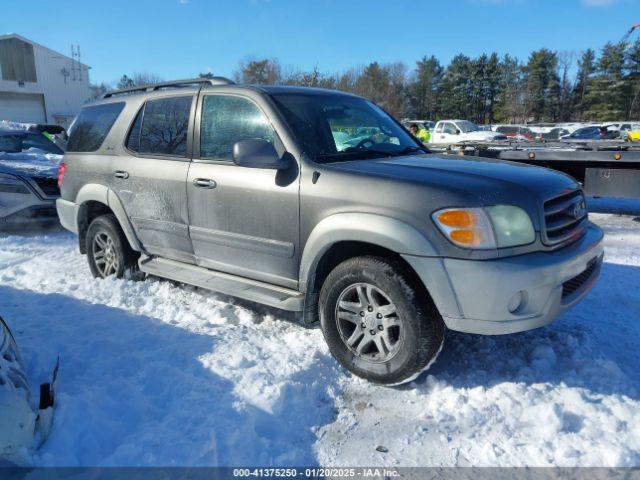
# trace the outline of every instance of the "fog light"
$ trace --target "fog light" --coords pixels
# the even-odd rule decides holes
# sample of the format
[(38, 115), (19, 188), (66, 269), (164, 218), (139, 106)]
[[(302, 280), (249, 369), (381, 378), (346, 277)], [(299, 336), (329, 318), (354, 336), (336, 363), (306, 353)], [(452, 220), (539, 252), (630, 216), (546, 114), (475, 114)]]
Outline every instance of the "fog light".
[(519, 291), (512, 296), (508, 303), (507, 307), (510, 313), (515, 313), (526, 305), (526, 296), (527, 296), (525, 291)]

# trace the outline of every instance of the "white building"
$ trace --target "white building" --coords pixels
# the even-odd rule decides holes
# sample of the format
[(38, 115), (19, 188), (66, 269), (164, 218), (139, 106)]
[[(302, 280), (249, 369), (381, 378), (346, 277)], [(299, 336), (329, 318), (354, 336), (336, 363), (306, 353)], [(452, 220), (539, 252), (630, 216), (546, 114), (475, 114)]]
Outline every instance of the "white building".
[(90, 98), (89, 77), (89, 67), (68, 56), (61, 54), (16, 34), (0, 35), (0, 120), (33, 123), (45, 123), (62, 125), (67, 128), (84, 103)]

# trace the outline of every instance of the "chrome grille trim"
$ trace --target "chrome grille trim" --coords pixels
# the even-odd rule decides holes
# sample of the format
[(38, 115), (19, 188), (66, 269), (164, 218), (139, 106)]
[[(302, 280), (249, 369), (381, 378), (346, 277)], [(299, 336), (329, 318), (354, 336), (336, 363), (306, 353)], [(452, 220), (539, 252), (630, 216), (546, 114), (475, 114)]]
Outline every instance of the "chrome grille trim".
[(581, 236), (588, 222), (588, 217), (585, 198), (581, 189), (571, 191), (550, 199), (544, 203), (544, 218), (543, 241), (546, 245), (556, 246), (578, 238)]

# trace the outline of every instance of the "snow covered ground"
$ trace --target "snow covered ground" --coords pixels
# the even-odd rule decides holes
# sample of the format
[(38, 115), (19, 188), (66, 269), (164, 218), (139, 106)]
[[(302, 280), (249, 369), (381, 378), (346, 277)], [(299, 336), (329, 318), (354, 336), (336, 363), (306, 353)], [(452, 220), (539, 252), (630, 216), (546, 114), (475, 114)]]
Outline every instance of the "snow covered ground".
[(52, 436), (28, 461), (35, 465), (311, 465), (505, 465), (620, 466), (640, 465), (640, 224), (631, 216), (592, 214), (592, 219), (606, 229), (606, 262), (600, 280), (592, 293), (575, 309), (546, 328), (502, 337), (486, 337), (448, 332), (444, 351), (432, 369), (410, 384), (399, 388), (380, 388), (348, 375), (331, 357), (318, 330), (299, 327), (293, 315), (167, 281), (93, 280), (74, 237), (62, 231), (0, 234), (0, 312), (12, 328), (25, 357), (33, 390), (48, 377), (58, 354), (61, 360), (58, 406)]

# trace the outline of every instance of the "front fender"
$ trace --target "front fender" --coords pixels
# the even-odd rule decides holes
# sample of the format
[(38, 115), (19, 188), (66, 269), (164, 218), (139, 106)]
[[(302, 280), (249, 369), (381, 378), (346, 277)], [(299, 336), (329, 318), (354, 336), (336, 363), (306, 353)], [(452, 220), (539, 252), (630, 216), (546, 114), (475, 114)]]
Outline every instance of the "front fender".
[(323, 254), (334, 244), (341, 241), (356, 241), (369, 243), (390, 250), (399, 254), (407, 254), (419, 256), (436, 256), (436, 250), (427, 238), (415, 228), (399, 220), (381, 215), (361, 213), (341, 213), (327, 217), (317, 224), (309, 236), (305, 245), (300, 265), (300, 288), (303, 292), (307, 291), (308, 281), (315, 271), (319, 261)]

